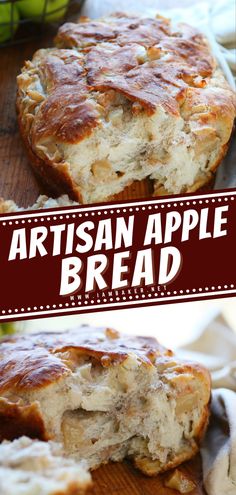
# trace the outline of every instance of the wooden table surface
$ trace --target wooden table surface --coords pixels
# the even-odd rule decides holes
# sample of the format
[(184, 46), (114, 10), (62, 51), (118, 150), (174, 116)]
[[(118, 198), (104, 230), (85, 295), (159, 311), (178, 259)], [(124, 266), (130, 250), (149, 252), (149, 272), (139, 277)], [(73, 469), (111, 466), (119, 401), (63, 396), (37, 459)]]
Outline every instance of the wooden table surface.
[[(92, 473), (94, 484), (93, 488), (88, 495), (181, 495), (178, 491), (165, 487), (164, 482), (166, 478), (166, 475), (162, 475), (150, 478), (143, 475), (128, 463), (113, 463), (102, 467)], [(202, 485), (201, 459), (199, 455), (194, 460), (181, 466), (181, 471), (187, 475), (189, 479), (193, 480), (196, 484), (196, 488), (187, 495), (206, 495)]]

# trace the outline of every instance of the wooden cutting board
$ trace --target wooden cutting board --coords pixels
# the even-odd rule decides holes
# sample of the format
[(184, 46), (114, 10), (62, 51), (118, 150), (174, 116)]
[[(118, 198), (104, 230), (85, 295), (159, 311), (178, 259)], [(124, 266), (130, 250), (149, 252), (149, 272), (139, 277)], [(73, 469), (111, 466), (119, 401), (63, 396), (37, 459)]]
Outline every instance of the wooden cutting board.
[[(166, 475), (161, 475), (150, 478), (143, 475), (129, 463), (125, 462), (126, 463), (111, 463), (100, 468), (92, 473), (94, 483), (94, 487), (90, 490), (89, 495), (180, 495), (178, 491), (165, 487), (164, 483), (165, 481)], [(183, 464), (179, 469), (183, 472), (188, 475), (189, 479), (193, 480), (196, 484), (196, 489), (195, 489), (187, 495), (207, 495), (202, 485), (202, 478), (201, 459), (199, 455), (191, 461)]]

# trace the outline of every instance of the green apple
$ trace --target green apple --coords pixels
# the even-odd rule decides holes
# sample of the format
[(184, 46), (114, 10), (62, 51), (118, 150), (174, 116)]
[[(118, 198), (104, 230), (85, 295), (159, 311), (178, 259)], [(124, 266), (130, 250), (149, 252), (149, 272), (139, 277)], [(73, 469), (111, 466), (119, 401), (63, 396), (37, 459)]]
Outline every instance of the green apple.
[(11, 23), (13, 20), (12, 27), (13, 25), (13, 29), (14, 33), (18, 26), (19, 18), (19, 13), (17, 8), (15, 4), (5, 3), (4, 3), (0, 1), (0, 43), (7, 41), (10, 37), (11, 39), (12, 33)]
[(0, 337), (5, 335), (12, 334), (15, 332), (15, 324), (13, 323), (1, 323), (0, 326)]
[(42, 17), (45, 7), (45, 3), (46, 1), (45, 20), (48, 22), (52, 22), (60, 20), (66, 12), (69, 0), (18, 0), (17, 3), (20, 13), (23, 18), (30, 18), (33, 20), (41, 21)]

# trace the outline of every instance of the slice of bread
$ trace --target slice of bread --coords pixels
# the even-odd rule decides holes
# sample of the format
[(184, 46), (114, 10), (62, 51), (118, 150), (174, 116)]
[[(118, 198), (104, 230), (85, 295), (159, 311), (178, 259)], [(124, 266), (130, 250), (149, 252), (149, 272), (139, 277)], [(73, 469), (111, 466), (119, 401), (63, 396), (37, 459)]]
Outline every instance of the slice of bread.
[(140, 181), (148, 178), (153, 181), (153, 195), (175, 194), (194, 191), (207, 183), (226, 152), (232, 129), (235, 115), (235, 96), (217, 65), (206, 39), (195, 29), (185, 24), (175, 25), (163, 17), (145, 18), (123, 14), (117, 14), (95, 21), (84, 19), (79, 24), (68, 23), (61, 27), (56, 38), (57, 48), (38, 50), (31, 62), (27, 61), (18, 78), (17, 105), (20, 129), (34, 169), (53, 191), (59, 194), (66, 192), (74, 199), (87, 204), (111, 199), (135, 181)]
[(172, 352), (162, 347), (154, 338), (120, 335), (112, 329), (97, 329), (85, 326), (60, 333), (42, 333), (22, 335), (3, 339), (0, 344), (0, 439), (13, 439), (21, 435), (56, 441), (63, 444), (65, 454), (79, 461), (85, 459), (92, 470), (109, 461), (120, 461), (126, 458), (131, 458), (136, 466), (147, 475), (153, 475), (167, 470), (194, 456), (197, 452), (208, 421), (210, 394), (210, 381), (209, 374), (202, 366), (189, 362), (179, 361)]
[(83, 495), (92, 484), (90, 475), (84, 462), (79, 463), (64, 457), (61, 446), (52, 442), (44, 442), (24, 437), (22, 437), (12, 442), (3, 442), (0, 446), (0, 491), (1, 495)]
[(61, 196), (55, 199), (53, 198), (49, 198), (43, 195), (40, 195), (34, 204), (26, 208), (18, 206), (14, 201), (10, 200), (5, 200), (2, 198), (0, 198), (0, 214), (9, 213), (17, 211), (21, 211), (32, 210), (52, 208), (58, 207), (75, 205), (76, 203), (70, 200), (68, 196), (66, 195)]

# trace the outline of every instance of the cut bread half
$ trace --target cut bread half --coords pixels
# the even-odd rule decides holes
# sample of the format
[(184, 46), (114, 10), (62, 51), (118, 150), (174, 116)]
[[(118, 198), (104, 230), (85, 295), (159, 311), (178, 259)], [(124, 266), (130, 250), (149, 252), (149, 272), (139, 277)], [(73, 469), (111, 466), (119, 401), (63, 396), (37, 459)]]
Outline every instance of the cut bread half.
[(154, 338), (122, 336), (110, 329), (96, 329), (89, 327), (81, 327), (66, 332), (58, 333), (40, 333), (5, 338), (0, 344), (0, 438), (11, 439), (23, 434), (35, 437), (62, 442), (65, 454), (79, 461), (86, 459), (89, 468), (94, 469), (104, 463), (130, 458), (141, 471), (148, 475), (153, 475), (167, 470), (194, 456), (198, 450), (208, 422), (210, 394), (210, 382), (209, 373), (200, 365), (179, 360), (169, 351), (159, 345)]

